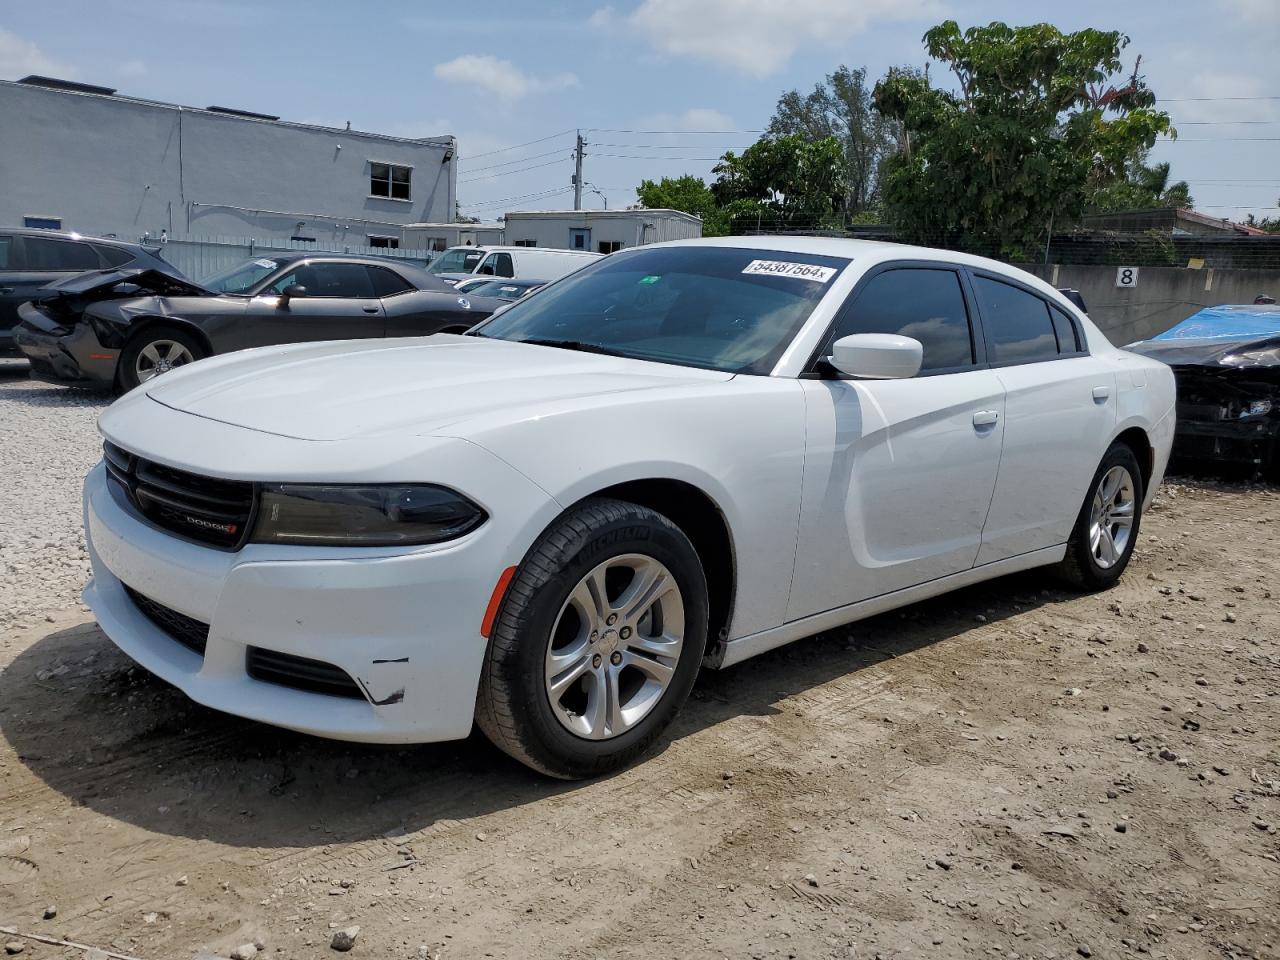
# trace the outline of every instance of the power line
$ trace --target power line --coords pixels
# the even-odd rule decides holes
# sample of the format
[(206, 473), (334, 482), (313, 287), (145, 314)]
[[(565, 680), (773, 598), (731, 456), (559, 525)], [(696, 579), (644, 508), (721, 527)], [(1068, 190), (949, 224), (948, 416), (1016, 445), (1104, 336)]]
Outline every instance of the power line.
[(571, 192), (573, 187), (564, 187), (538, 193), (467, 203), (462, 203), (458, 205), (472, 209), (482, 209), (494, 207), (514, 202), (531, 201)]
[(564, 162), (562, 158), (511, 170), (503, 171), (457, 181), (459, 185), (474, 182), (504, 177), (561, 163)]
[(1280, 120), (1231, 120), (1209, 121), (1181, 121), (1173, 120), (1174, 124), (1178, 126), (1205, 125), (1272, 125), (1280, 123)]
[(1269, 95), (1265, 96), (1238, 96), (1216, 97), (1191, 97), (1169, 98), (1156, 98), (1156, 102), (1166, 103), (1181, 102), (1212, 102), (1235, 101), (1269, 101), (1280, 100), (1280, 95)]
[(459, 170), (459, 173), (474, 173), (479, 171), (499, 168), (546, 157), (563, 154), (564, 148), (520, 158), (515, 160), (464, 170)]
[(605, 153), (587, 154), (599, 158), (610, 158), (644, 160), (659, 160), (677, 162), (688, 162), (719, 161), (723, 157), (682, 157), (660, 156), (621, 155)]
[(561, 132), (536, 139), (527, 142), (467, 156), (459, 156), (459, 161), (465, 159), (470, 160), (505, 152), (540, 143), (571, 134), (575, 132), (572, 128)]
[(1161, 142), (1168, 143), (1199, 142), (1213, 143), (1234, 142), (1275, 142), (1280, 141), (1280, 137), (1232, 137), (1210, 138), (1184, 138), (1180, 137), (1175, 139), (1168, 139)]
[(604, 128), (584, 128), (585, 132), (602, 133), (618, 133), (638, 135), (688, 135), (693, 136), (739, 134), (748, 135), (756, 135), (768, 132), (764, 130), (708, 130), (700, 131), (678, 130), (647, 130)]
[[(678, 145), (664, 144), (632, 143), (595, 143), (590, 145), (597, 147), (616, 148), (644, 148), (666, 150), (692, 150), (712, 148), (720, 145), (707, 143)], [(729, 148), (740, 146), (736, 144), (729, 144)]]

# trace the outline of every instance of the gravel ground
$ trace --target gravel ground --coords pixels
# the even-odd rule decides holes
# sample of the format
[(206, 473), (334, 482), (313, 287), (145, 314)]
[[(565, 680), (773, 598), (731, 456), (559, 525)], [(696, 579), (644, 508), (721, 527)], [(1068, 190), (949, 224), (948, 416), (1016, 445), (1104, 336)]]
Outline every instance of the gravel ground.
[(0, 629), (0, 936), (37, 960), (86, 956), (18, 934), (75, 941), (145, 960), (228, 957), (256, 940), (270, 957), (331, 957), (335, 935), (354, 957), (403, 958), (804, 958), (913, 960), (917, 958), (1255, 960), (1280, 957), (1280, 498), (1277, 488), (1186, 481), (1167, 484), (1146, 518), (1134, 563), (1114, 590), (1088, 596), (1064, 590), (1040, 570), (994, 581), (794, 644), (701, 679), (670, 733), (645, 762), (602, 780), (571, 785), (537, 778), (475, 737), (455, 744), (389, 749), (331, 742), (271, 729), (206, 710), (134, 666), (105, 639), (75, 601), (84, 568), (78, 529), (79, 478), (99, 456), (92, 420), (103, 401), (0, 376), (4, 599), (11, 621)]
[(45, 615), (48, 609), (76, 603), (89, 570), (83, 539), (79, 492), (84, 475), (102, 456), (95, 421), (110, 397), (28, 380), (26, 361), (0, 360), (0, 517), (5, 518), (0, 525), (0, 630), (19, 627)]

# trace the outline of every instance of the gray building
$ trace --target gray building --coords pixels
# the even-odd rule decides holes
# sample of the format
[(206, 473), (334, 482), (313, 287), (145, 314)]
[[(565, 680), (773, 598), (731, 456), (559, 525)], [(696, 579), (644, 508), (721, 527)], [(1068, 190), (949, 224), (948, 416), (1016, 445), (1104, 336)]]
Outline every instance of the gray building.
[(548, 247), (605, 253), (661, 241), (702, 237), (702, 222), (700, 218), (680, 211), (668, 209), (628, 209), (622, 210), (520, 211), (507, 213), (505, 219), (505, 241), (507, 245)]
[(196, 108), (117, 95), (113, 89), (29, 76), (17, 82), (0, 81), (0, 224), (41, 226), (133, 240), (143, 237), (250, 238), (265, 245), (316, 243), (316, 247), (401, 247), (405, 224), (453, 219), (456, 199), (455, 141), (452, 136), (412, 139), (285, 121), (273, 116), (215, 106)]

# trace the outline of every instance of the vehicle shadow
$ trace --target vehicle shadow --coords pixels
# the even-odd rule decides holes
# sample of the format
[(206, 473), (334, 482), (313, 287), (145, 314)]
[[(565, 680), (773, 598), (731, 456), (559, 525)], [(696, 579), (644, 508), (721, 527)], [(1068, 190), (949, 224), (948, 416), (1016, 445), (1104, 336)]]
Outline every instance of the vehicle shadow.
[[(0, 675), (0, 732), (26, 769), (73, 803), (155, 832), (237, 846), (277, 848), (353, 841), (420, 830), (440, 821), (457, 821), (534, 802), (581, 786), (540, 777), (507, 758), (476, 733), (463, 742), (407, 747), (384, 747), (342, 743), (276, 729), (205, 709), (131, 663), (90, 623), (50, 633), (29, 646)], [(777, 715), (781, 701), (840, 677), (939, 642), (952, 641), (974, 627), (978, 614), (992, 623), (1034, 607), (1068, 601), (1076, 594), (1051, 587), (1043, 572), (1031, 571), (987, 583), (809, 638), (719, 672), (704, 671), (689, 702), (657, 749), (739, 715)]]

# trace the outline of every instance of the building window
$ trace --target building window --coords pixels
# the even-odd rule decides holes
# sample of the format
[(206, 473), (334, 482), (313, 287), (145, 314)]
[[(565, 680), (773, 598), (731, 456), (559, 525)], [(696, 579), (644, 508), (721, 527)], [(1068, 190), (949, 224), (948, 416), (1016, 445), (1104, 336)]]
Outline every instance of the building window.
[(62, 222), (61, 218), (34, 216), (24, 216), (23, 221), (23, 226), (29, 228), (56, 230), (62, 230)]
[(623, 244), (619, 241), (601, 241), (598, 246), (598, 251), (603, 254), (610, 254), (622, 248)]
[(537, 241), (533, 239), (526, 239), (524, 240), (515, 240), (513, 245), (521, 247), (537, 247)]
[(400, 244), (399, 238), (393, 236), (375, 235), (368, 235), (368, 245), (372, 248), (399, 249)]
[(384, 163), (370, 162), (370, 195), (407, 201), (411, 199), (410, 191), (412, 167)]
[(590, 229), (582, 228), (570, 228), (570, 249), (577, 250), (589, 250), (590, 246)]
[(428, 249), (433, 252), (444, 252), (448, 247), (447, 238), (443, 237), (431, 237), (429, 241)]

